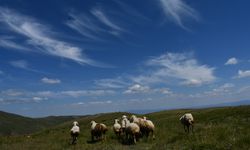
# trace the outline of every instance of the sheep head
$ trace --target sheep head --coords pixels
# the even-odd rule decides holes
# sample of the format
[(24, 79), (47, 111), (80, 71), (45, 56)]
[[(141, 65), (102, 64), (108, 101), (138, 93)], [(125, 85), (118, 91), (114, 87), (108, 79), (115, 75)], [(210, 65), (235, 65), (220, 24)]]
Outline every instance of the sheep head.
[(75, 126), (79, 125), (77, 121), (74, 121), (73, 124)]

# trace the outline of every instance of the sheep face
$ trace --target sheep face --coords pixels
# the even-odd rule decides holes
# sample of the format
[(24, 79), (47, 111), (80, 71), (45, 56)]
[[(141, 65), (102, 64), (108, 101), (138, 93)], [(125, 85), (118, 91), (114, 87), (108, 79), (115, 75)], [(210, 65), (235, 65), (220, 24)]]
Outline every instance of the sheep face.
[(78, 126), (79, 125), (77, 121), (74, 121), (73, 124), (73, 126)]
[(94, 121), (92, 121), (90, 122), (91, 126), (97, 122)]
[(115, 119), (115, 123), (118, 123), (119, 121), (119, 119)]
[(123, 115), (122, 118), (123, 119), (127, 118), (127, 116), (125, 115)]

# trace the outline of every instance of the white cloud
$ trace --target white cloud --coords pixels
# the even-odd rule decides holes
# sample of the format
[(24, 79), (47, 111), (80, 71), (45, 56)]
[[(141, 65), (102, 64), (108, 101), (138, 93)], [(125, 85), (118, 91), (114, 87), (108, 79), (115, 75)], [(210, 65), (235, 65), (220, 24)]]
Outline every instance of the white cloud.
[(48, 84), (57, 84), (61, 83), (61, 80), (57, 79), (52, 79), (45, 77), (41, 79), (42, 82)]
[[(99, 66), (100, 64), (88, 58), (82, 53), (84, 51), (80, 47), (74, 46), (72, 44), (59, 40), (52, 36), (54, 33), (46, 26), (42, 24), (41, 24), (36, 20), (30, 17), (25, 16), (16, 12), (12, 10), (0, 7), (0, 22), (1, 22), (8, 26), (9, 29), (26, 37), (28, 42), (28, 44), (32, 45), (39, 49), (39, 53), (40, 52), (50, 55), (65, 58), (77, 62), (81, 64), (87, 64), (95, 66)], [(9, 44), (11, 43), (6, 43)]]
[(10, 64), (15, 67), (23, 69), (29, 70), (29, 65), (27, 61), (23, 60), (17, 60), (15, 61), (11, 61)]
[(145, 93), (149, 91), (151, 89), (147, 86), (143, 86), (139, 84), (135, 84), (129, 87), (128, 88), (126, 91), (124, 91), (125, 94), (140, 93)]
[(75, 98), (83, 96), (97, 96), (108, 95), (113, 94), (116, 92), (112, 90), (73, 90), (75, 91), (71, 90), (73, 91), (61, 91), (60, 94), (67, 96), (75, 97)]
[(191, 97), (202, 98), (210, 98), (218, 96), (223, 96), (227, 95), (227, 96), (231, 94), (234, 95), (232, 94), (236, 91), (232, 89), (236, 86), (234, 84), (230, 83), (226, 83), (222, 85), (216, 87), (211, 90), (208, 90), (202, 93), (198, 93), (191, 95)]
[(209, 67), (206, 65), (200, 65), (196, 59), (194, 58), (192, 54), (188, 53), (167, 53), (157, 57), (153, 58), (149, 60), (148, 60), (146, 65), (149, 69), (150, 70), (148, 74), (135, 77), (132, 78), (133, 81), (141, 83), (167, 83), (171, 77), (173, 79), (181, 80), (180, 84), (182, 85), (197, 86), (210, 83), (214, 81), (215, 81), (216, 78), (213, 73), (214, 69), (214, 68)]
[(168, 95), (173, 94), (173, 92), (168, 88), (156, 88), (158, 89), (154, 89), (154, 92), (163, 94)]
[(33, 98), (32, 98), (34, 102), (39, 102), (45, 100), (47, 100), (47, 98), (34, 96)]
[(7, 89), (9, 90), (5, 90), (0, 92), (2, 96), (3, 95), (14, 97), (21, 96), (25, 94), (21, 91), (13, 89)]
[(221, 86), (217, 88), (213, 89), (213, 92), (218, 92), (216, 93), (224, 92), (228, 92), (228, 90), (233, 88), (234, 86), (234, 84), (230, 83), (226, 83)]
[(233, 58), (228, 59), (226, 63), (224, 64), (227, 65), (234, 65), (238, 63), (238, 60), (236, 58), (232, 57)]
[(159, 0), (161, 6), (167, 18), (169, 19), (184, 29), (187, 29), (184, 24), (184, 19), (192, 19), (198, 21), (199, 19), (199, 15), (196, 10), (191, 7), (184, 2), (184, 0)]
[(122, 88), (127, 85), (129, 84), (127, 83), (120, 78), (116, 78), (114, 79), (105, 79), (95, 80), (95, 85), (99, 86), (97, 87), (110, 88)]
[(109, 100), (107, 101), (93, 101), (89, 102), (89, 104), (96, 105), (107, 104), (111, 104), (113, 102)]
[(198, 86), (202, 85), (202, 81), (200, 80), (195, 79), (192, 79), (185, 81), (181, 83), (181, 84), (189, 86)]
[[(115, 91), (111, 90), (81, 90), (61, 91), (31, 91), (23, 90), (9, 89), (7, 90), (0, 91), (0, 100), (1, 98), (0, 103), (8, 104), (17, 103), (33, 103), (40, 102), (46, 100), (55, 100), (67, 98), (71, 97), (73, 98), (77, 98), (85, 96), (90, 98), (102, 96), (115, 94)], [(105, 101), (105, 103), (111, 103), (111, 101)]]
[(244, 70), (246, 71), (240, 70), (238, 72), (238, 78), (241, 78), (250, 77), (250, 70)]
[(51, 97), (55, 97), (57, 94), (55, 92), (51, 91), (40, 91), (36, 92), (33, 94), (44, 97), (49, 97), (47, 98)]
[(3, 75), (4, 73), (1, 69), (0, 71), (0, 75)]

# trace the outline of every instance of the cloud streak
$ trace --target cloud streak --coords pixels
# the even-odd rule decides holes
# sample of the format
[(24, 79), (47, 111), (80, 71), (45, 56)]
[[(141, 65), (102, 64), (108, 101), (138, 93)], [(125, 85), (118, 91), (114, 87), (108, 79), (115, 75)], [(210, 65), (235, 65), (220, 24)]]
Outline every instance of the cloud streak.
[(200, 20), (200, 18), (198, 12), (194, 9), (185, 3), (184, 0), (159, 0), (160, 5), (163, 10), (166, 17), (182, 28), (186, 30), (188, 30), (188, 28), (184, 25), (184, 21), (185, 19), (189, 19), (196, 20), (196, 21)]
[(25, 60), (14, 60), (16, 61), (11, 61), (9, 62), (11, 66), (21, 69), (22, 69), (33, 72), (37, 73), (46, 74), (47, 74), (47, 73), (34, 69), (31, 68), (29, 63)]
[(121, 88), (123, 88), (129, 84), (125, 82), (124, 79), (120, 78), (116, 78), (114, 79), (103, 79), (95, 80), (94, 83), (97, 87), (108, 88), (116, 89)]
[(93, 19), (88, 16), (84, 14), (78, 14), (71, 12), (67, 15), (70, 17), (66, 22), (65, 24), (72, 29), (76, 31), (85, 37), (90, 39), (97, 40), (101, 40), (97, 35), (99, 34), (97, 33), (104, 31), (98, 26), (97, 26)]
[(111, 18), (111, 17), (106, 14), (102, 9), (98, 8), (93, 8), (90, 12), (90, 14), (84, 13), (77, 13), (74, 11), (69, 12), (68, 14), (69, 18), (65, 23), (67, 26), (76, 31), (88, 39), (100, 41), (106, 41), (102, 38), (105, 37), (107, 35), (120, 36), (121, 33), (125, 31), (125, 30), (116, 24)]
[(0, 38), (0, 46), (6, 48), (14, 49), (17, 50), (26, 51), (30, 51), (30, 49), (29, 48), (16, 43), (16, 42), (11, 41), (13, 40), (8, 39)]
[[(83, 54), (83, 49), (79, 47), (75, 46), (70, 43), (65, 42), (58, 39), (52, 36), (54, 34), (51, 30), (51, 29), (35, 20), (35, 19), (18, 13), (12, 10), (0, 7), (0, 22), (4, 24), (8, 27), (8, 29), (23, 36), (27, 38), (27, 43), (35, 47), (41, 52), (45, 54), (63, 58), (71, 60), (77, 62), (81, 64), (86, 64), (94, 66), (98, 66), (100, 65)], [(1, 41), (3, 46), (3, 42), (5, 42), (5, 46), (8, 46), (18, 48), (17, 46), (12, 43), (5, 41)]]
[(95, 8), (91, 10), (92, 15), (94, 15), (99, 21), (100, 22), (111, 29), (110, 30), (109, 32), (114, 35), (117, 36), (119, 36), (121, 32), (122, 32), (125, 30), (112, 21), (111, 20), (101, 9), (100, 9)]

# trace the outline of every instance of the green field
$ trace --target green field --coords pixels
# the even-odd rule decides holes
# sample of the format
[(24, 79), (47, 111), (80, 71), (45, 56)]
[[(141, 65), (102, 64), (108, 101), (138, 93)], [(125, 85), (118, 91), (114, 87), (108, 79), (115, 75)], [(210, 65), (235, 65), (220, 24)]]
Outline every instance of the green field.
[[(250, 106), (239, 106), (237, 107), (211, 108), (205, 109), (179, 110), (163, 111), (144, 115), (146, 116), (155, 123), (156, 129), (156, 139), (154, 140), (141, 139), (136, 145), (130, 145), (122, 144), (116, 137), (111, 129), (114, 119), (121, 117), (123, 113), (111, 113), (82, 117), (77, 119), (80, 125), (81, 131), (78, 142), (75, 146), (69, 145), (70, 137), (69, 132), (72, 123), (71, 121), (67, 121), (56, 126), (48, 128), (30, 135), (31, 136), (26, 135), (6, 136), (0, 136), (0, 149), (3, 150), (7, 149), (10, 150), (52, 150), (75, 149), (84, 150), (88, 149), (95, 150), (97, 149), (102, 150), (104, 149), (109, 150), (129, 150), (138, 149), (145, 150), (149, 149), (156, 150), (160, 149), (164, 150), (168, 149), (172, 150), (173, 149), (179, 150), (186, 149), (198, 149), (196, 150), (205, 149), (213, 150), (230, 149), (238, 149), (245, 150), (250, 149)], [(107, 134), (107, 140), (95, 143), (91, 143), (90, 130), (90, 120), (94, 120), (98, 122), (103, 122), (109, 126), (109, 130)], [(195, 119), (195, 124), (194, 133), (189, 134), (185, 133), (182, 126), (179, 121), (179, 117), (186, 112), (191, 112)]]

